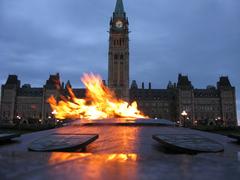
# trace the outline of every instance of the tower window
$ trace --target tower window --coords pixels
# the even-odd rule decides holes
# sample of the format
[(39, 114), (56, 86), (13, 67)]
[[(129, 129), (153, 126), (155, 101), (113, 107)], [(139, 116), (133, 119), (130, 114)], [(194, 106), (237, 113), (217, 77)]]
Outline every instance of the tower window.
[(120, 58), (121, 59), (123, 59), (123, 55), (121, 53)]
[(116, 53), (114, 56), (114, 59), (118, 59), (118, 55)]

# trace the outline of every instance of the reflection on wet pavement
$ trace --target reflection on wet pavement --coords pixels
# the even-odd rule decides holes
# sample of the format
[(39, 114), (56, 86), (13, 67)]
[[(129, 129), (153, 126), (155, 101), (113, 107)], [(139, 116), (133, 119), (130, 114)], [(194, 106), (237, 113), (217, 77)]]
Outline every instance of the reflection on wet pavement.
[[(92, 127), (84, 126), (80, 128), (76, 127), (69, 129), (69, 133), (65, 128), (63, 132), (60, 128), (56, 133), (62, 134), (60, 133), (83, 134), (99, 134), (99, 138), (93, 143), (88, 146), (87, 151), (88, 152), (92, 153), (117, 154), (123, 154), (136, 153), (139, 149), (139, 131), (142, 129), (138, 127), (130, 127), (124, 126), (126, 127), (118, 126), (100, 126), (102, 127), (94, 126)], [(151, 136), (146, 136), (151, 142)]]
[[(114, 179), (120, 177), (124, 177), (128, 179), (137, 179), (138, 174), (137, 165), (137, 154), (102, 154), (80, 153), (62, 153), (56, 152), (58, 153), (51, 153), (50, 157), (48, 162), (51, 167), (52, 165), (52, 170), (47, 172), (47, 177), (52, 176), (56, 173), (61, 175), (61, 171), (65, 171), (69, 178), (73, 178), (71, 173), (78, 173), (78, 179), (104, 179), (107, 177), (110, 179)], [(59, 165), (63, 166), (62, 170), (57, 168)]]
[[(88, 158), (92, 155), (94, 154), (90, 153), (69, 153), (53, 152), (55, 153), (51, 153), (51, 154), (48, 161), (49, 165), (60, 163), (83, 158)], [(137, 154), (131, 153), (133, 154), (125, 154), (121, 153), (123, 154), (100, 154), (92, 156), (95, 158), (90, 157), (92, 158), (89, 159), (95, 159), (96, 161), (100, 160), (104, 162), (118, 162), (123, 163), (127, 161), (136, 161), (137, 159)]]
[(137, 154), (111, 154), (109, 155), (108, 156), (108, 157), (106, 161), (108, 162), (113, 161), (125, 162), (129, 160), (136, 161), (137, 159)]
[[(218, 180), (231, 179), (239, 179), (240, 159), (239, 145), (232, 143), (228, 137), (204, 132), (196, 131), (189, 129), (170, 127), (148, 126), (114, 126), (110, 125), (106, 126), (73, 126), (42, 132), (24, 135), (20, 138), (19, 143), (15, 143), (10, 145), (5, 145), (0, 148), (0, 174), (2, 179), (78, 179), (127, 179), (157, 179), (163, 179), (167, 180), (178, 179), (206, 179), (211, 176)], [(167, 134), (178, 134), (195, 133), (216, 140), (224, 145), (225, 151), (220, 153), (191, 155), (166, 153), (159, 148), (159, 144), (152, 139), (152, 135), (160, 133)], [(49, 153), (34, 153), (27, 150), (28, 144), (34, 140), (53, 133), (64, 134), (99, 134), (99, 138), (87, 147), (86, 151), (82, 152), (64, 153), (59, 152)]]
[(51, 153), (51, 154), (48, 161), (49, 165), (55, 164), (68, 161), (74, 160), (80, 158), (82, 158), (92, 155), (91, 153), (65, 153), (53, 152), (55, 153)]

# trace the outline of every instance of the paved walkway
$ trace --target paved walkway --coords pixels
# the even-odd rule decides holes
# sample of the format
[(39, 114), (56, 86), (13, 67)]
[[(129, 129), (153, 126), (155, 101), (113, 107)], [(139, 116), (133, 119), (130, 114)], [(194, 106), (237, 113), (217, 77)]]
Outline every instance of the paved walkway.
[[(220, 180), (227, 179), (239, 179), (240, 175), (240, 146), (232, 142), (232, 139), (225, 136), (188, 129), (182, 128), (159, 126), (122, 126), (118, 125), (98, 126), (82, 126), (77, 125), (67, 127), (29, 134), (23, 135), (15, 143), (0, 146), (0, 174), (1, 178), (35, 179), (126, 179), (189, 179), (216, 179)], [(99, 138), (87, 148), (86, 153), (39, 153), (29, 152), (27, 149), (29, 143), (38, 138), (46, 136), (53, 133), (64, 133), (99, 134)], [(152, 139), (152, 134), (163, 134), (197, 134), (219, 142), (224, 145), (224, 152), (214, 153), (203, 153), (195, 155), (181, 154), (173, 154), (165, 151), (159, 143)]]

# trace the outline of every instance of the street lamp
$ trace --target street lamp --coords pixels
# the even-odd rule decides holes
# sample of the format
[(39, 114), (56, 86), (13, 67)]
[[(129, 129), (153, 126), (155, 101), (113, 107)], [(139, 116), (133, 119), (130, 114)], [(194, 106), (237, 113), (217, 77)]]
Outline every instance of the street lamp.
[(215, 121), (217, 125), (222, 125), (221, 117), (217, 117), (216, 119), (215, 117)]
[(54, 109), (51, 113), (52, 115), (56, 115), (57, 113), (56, 109), (55, 111)]
[(181, 114), (183, 118), (183, 125), (185, 128), (185, 123), (187, 115), (188, 115), (186, 111), (184, 109)]

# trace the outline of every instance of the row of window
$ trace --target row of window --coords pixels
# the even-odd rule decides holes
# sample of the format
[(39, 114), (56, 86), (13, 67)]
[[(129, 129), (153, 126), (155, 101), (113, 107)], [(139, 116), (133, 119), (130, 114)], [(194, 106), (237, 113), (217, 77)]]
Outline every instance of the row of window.
[[(118, 61), (114, 61), (114, 64), (117, 65), (118, 63)], [(120, 61), (120, 65), (123, 65), (123, 63), (124, 62)]]
[(235, 107), (234, 109), (234, 105), (230, 104), (224, 104), (224, 111), (234, 111)]
[[(169, 109), (167, 108), (161, 108), (159, 109), (148, 109), (143, 112), (146, 112), (152, 114), (160, 114), (158, 113), (164, 114), (169, 113)], [(140, 108), (141, 110), (141, 107)]]
[(117, 45), (120, 46), (125, 44), (125, 39), (123, 38), (118, 39), (120, 40), (115, 40), (117, 39), (113, 40), (114, 47), (115, 46)]
[(23, 104), (19, 106), (17, 106), (17, 111), (21, 112), (24, 111), (34, 110), (42, 108), (41, 107), (41, 105), (39, 104)]
[(10, 112), (8, 111), (4, 111), (2, 114), (2, 116), (3, 118), (8, 117), (10, 116)]
[(195, 116), (196, 119), (203, 119), (201, 120), (207, 119), (211, 119), (215, 120), (216, 119), (220, 120), (222, 119), (218, 117), (222, 117), (218, 114), (212, 113), (196, 113)]
[(195, 93), (194, 96), (197, 97), (219, 97), (219, 94), (211, 93)]
[(195, 106), (196, 111), (220, 111), (220, 107), (216, 106), (207, 106), (201, 105), (203, 106)]
[[(16, 113), (15, 116), (17, 118), (21, 118), (21, 119), (26, 117), (29, 118), (29, 117), (34, 118), (42, 118), (42, 113), (34, 111), (28, 111), (30, 112), (26, 112)], [(2, 118), (9, 118), (11, 114), (9, 111), (4, 111), (2, 114)], [(51, 116), (51, 113), (45, 113), (45, 117), (48, 118)]]
[(138, 102), (139, 105), (147, 107), (150, 106), (157, 107), (155, 106), (164, 107), (164, 106), (167, 107), (170, 105), (168, 103), (160, 102), (151, 102), (153, 103), (149, 102)]
[(42, 114), (38, 112), (37, 112), (29, 111), (31, 112), (17, 113), (18, 114), (14, 117), (19, 117), (24, 119), (25, 118), (31, 118), (29, 117), (34, 118), (42, 118)]
[(123, 60), (124, 59), (124, 55), (122, 54), (118, 55), (120, 54), (115, 54), (114, 57), (115, 60), (119, 60), (117, 59)]
[[(196, 114), (195, 119), (200, 120), (212, 119), (213, 120), (220, 121), (222, 120), (221, 116), (217, 116), (216, 114)], [(234, 114), (232, 113), (226, 113), (225, 115), (225, 119), (230, 120), (234, 120), (235, 118)]]
[[(158, 100), (167, 99), (170, 97), (166, 95), (164, 95), (160, 97), (154, 97), (150, 94), (145, 93), (144, 95), (144, 93), (139, 96), (133, 96), (133, 99), (137, 99), (142, 100), (140, 99), (147, 98), (145, 99), (149, 98), (147, 99)], [(172, 98), (173, 100), (176, 98)]]

